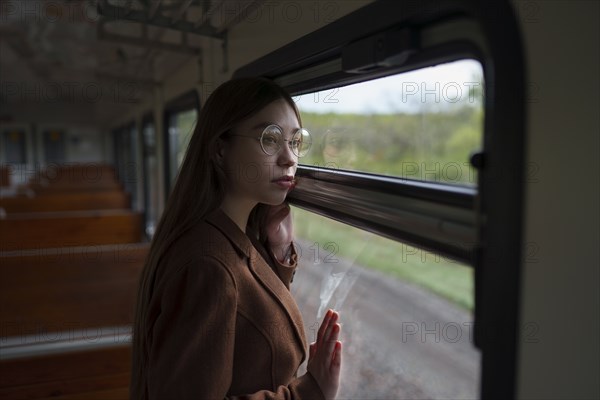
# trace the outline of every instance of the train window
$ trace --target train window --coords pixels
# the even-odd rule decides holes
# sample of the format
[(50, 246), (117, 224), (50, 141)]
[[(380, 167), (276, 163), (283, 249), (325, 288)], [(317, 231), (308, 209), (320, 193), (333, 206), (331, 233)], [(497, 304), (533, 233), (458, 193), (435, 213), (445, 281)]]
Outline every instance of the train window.
[(153, 236), (158, 218), (159, 197), (158, 166), (156, 140), (156, 134), (155, 123), (151, 116), (148, 116), (143, 119), (142, 128), (143, 139), (144, 177), (144, 194), (145, 216), (145, 231), (149, 239)]
[(297, 245), (300, 255), (300, 263), (291, 288), (302, 312), (309, 341), (314, 341), (318, 324), (327, 308), (333, 308), (340, 311), (344, 346), (344, 367), (339, 397), (371, 399), (392, 398), (478, 398), (480, 367), (480, 353), (473, 345), (473, 269), (466, 265), (332, 220), (295, 207), (293, 211)]
[(469, 156), (481, 148), (483, 133), (482, 70), (479, 62), (472, 60), (460, 60), (414, 71), (301, 95), (295, 98), (302, 115), (303, 124), (313, 135), (313, 147), (308, 155), (300, 161), (304, 164), (322, 167), (366, 172), (409, 179), (429, 181), (451, 184), (476, 185), (477, 180), (476, 171), (469, 162)]
[(135, 124), (131, 124), (113, 132), (114, 147), (115, 155), (115, 162), (118, 176), (126, 191), (131, 194), (131, 200), (132, 204), (137, 204), (138, 193), (137, 192), (137, 164), (136, 137), (137, 137)]
[(177, 99), (167, 104), (165, 113), (166, 151), (168, 173), (166, 174), (167, 180), (167, 186), (170, 191), (177, 175), (180, 166), (183, 160), (188, 145), (195, 126), (199, 110), (199, 101), (197, 93), (194, 91), (184, 95)]
[(1, 155), (3, 162), (15, 164), (22, 164), (26, 163), (26, 139), (24, 130), (14, 129), (10, 130), (5, 130), (2, 135), (2, 153)]
[(54, 163), (58, 164), (66, 161), (65, 156), (65, 132), (58, 130), (48, 130), (44, 132), (43, 141), (45, 162), (49, 164)]
[(171, 182), (173, 182), (176, 176), (178, 169), (182, 162), (197, 119), (197, 110), (193, 109), (172, 114), (169, 119), (169, 140), (170, 158), (169, 156), (170, 166), (169, 164)]

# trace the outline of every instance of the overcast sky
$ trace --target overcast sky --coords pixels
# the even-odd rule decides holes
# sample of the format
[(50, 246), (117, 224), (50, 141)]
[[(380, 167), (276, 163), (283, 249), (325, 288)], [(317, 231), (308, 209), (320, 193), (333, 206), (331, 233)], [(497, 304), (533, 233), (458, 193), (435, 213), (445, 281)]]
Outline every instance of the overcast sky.
[(328, 112), (345, 113), (361, 113), (365, 114), (380, 113), (394, 113), (401, 112), (414, 113), (418, 112), (424, 107), (431, 109), (442, 109), (453, 105), (460, 101), (474, 102), (469, 96), (469, 88), (482, 85), (481, 78), (483, 74), (479, 62), (472, 60), (462, 60), (375, 80), (320, 92), (298, 96), (294, 98), (301, 111), (324, 113)]

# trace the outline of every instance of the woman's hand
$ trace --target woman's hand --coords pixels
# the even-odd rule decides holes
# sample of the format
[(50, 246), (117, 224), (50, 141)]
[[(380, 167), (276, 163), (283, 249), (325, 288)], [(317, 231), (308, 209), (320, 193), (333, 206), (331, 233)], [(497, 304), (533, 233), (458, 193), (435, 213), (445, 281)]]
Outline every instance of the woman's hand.
[(307, 366), (308, 371), (317, 381), (326, 399), (331, 400), (335, 399), (339, 386), (342, 352), (342, 343), (338, 340), (341, 327), (337, 322), (339, 317), (336, 311), (328, 310), (319, 329), (317, 337), (317, 341), (310, 345), (309, 358)]
[(291, 212), (289, 205), (285, 202), (276, 206), (270, 206), (266, 214), (265, 221), (265, 231), (270, 249), (280, 262), (284, 262), (287, 260), (290, 250), (291, 252), (290, 246), (293, 240), (293, 228)]

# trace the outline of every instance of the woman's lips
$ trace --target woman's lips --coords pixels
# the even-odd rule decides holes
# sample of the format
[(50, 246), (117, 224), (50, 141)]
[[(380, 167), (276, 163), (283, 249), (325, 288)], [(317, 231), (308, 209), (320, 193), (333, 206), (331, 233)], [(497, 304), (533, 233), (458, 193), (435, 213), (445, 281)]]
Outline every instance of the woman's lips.
[(294, 187), (295, 186), (295, 182), (293, 177), (289, 176), (285, 176), (283, 177), (277, 178), (271, 181), (274, 183), (279, 186), (283, 188), (290, 189)]

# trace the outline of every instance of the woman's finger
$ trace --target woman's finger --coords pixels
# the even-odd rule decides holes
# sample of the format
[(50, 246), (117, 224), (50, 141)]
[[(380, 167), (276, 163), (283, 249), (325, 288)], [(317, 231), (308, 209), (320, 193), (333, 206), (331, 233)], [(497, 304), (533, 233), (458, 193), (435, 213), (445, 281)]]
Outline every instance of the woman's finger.
[(340, 341), (336, 341), (334, 354), (333, 354), (331, 366), (334, 371), (339, 371), (340, 367), (341, 367), (342, 357), (342, 342)]
[(330, 341), (335, 341), (339, 338), (339, 334), (341, 330), (342, 325), (338, 323), (334, 323), (332, 327), (332, 329), (328, 339)]
[(331, 339), (332, 332), (340, 315), (336, 313), (338, 312), (332, 311), (332, 314), (329, 320), (328, 326), (326, 327), (323, 338), (322, 337), (323, 342), (327, 342)]
[(275, 227), (277, 227), (285, 217), (289, 214), (290, 210), (289, 206), (285, 203), (275, 206), (271, 206), (268, 212), (266, 217), (267, 221)]
[(330, 334), (325, 344), (325, 348), (327, 349), (327, 353), (332, 355), (334, 351), (337, 341), (338, 341), (339, 333), (341, 329), (340, 325), (336, 323), (334, 323)]
[(322, 338), (324, 334), (326, 328), (331, 315), (331, 310), (328, 310), (323, 318), (323, 320), (321, 324), (318, 329), (316, 342), (318, 346), (322, 342)]
[(277, 206), (272, 206), (265, 220), (265, 226), (264, 231), (270, 245), (276, 247), (283, 245), (287, 246), (293, 239), (293, 233), (291, 211), (290, 207), (287, 204), (283, 203)]
[(325, 315), (323, 319), (323, 321), (318, 331), (317, 340), (317, 346), (322, 345), (323, 342), (325, 337), (326, 332), (330, 324), (331, 319), (333, 315), (333, 310), (329, 309)]

